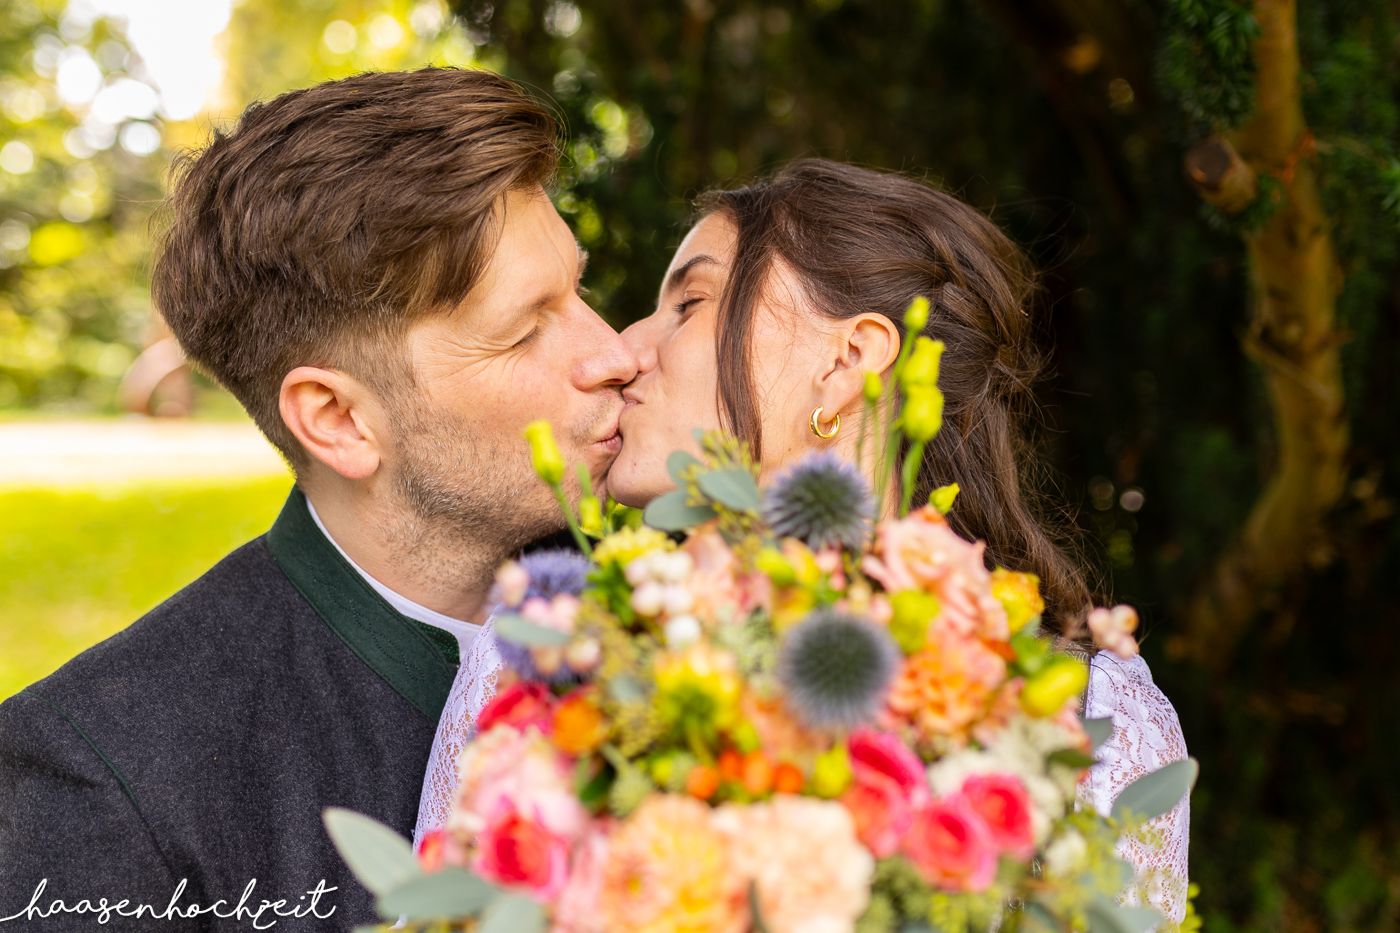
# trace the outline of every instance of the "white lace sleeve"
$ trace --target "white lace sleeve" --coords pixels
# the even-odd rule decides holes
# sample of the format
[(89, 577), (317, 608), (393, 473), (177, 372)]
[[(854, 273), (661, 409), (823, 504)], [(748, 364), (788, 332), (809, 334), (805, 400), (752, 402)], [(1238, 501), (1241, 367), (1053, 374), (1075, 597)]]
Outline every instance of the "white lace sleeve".
[[(1123, 788), (1142, 775), (1188, 755), (1175, 709), (1154, 683), (1146, 662), (1140, 656), (1125, 661), (1107, 652), (1098, 652), (1090, 662), (1090, 679), (1085, 706), (1087, 718), (1112, 718), (1114, 726), (1111, 738), (1098, 750), (1099, 759), (1080, 788), (1081, 799), (1106, 814)], [(1165, 843), (1158, 849), (1128, 837), (1119, 842), (1118, 854), (1134, 866), (1145, 886), (1148, 901), (1174, 923), (1184, 919), (1188, 876), (1189, 797), (1149, 824)]]
[(496, 648), (493, 622), (488, 620), (462, 660), (439, 721), (424, 778), (414, 838), (415, 852), (426, 832), (446, 824), (453, 805), (457, 780), (457, 761), (463, 748), (473, 736), (478, 715), (495, 693), (502, 662)]

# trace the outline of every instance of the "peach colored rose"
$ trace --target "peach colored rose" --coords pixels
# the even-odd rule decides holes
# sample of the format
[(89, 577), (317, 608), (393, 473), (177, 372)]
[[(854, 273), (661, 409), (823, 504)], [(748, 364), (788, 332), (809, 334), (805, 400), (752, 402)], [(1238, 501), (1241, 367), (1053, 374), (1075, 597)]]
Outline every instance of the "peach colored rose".
[(598, 896), (598, 909), (603, 929), (637, 931), (641, 933), (709, 933), (738, 933), (747, 927), (746, 886), (732, 863), (729, 839), (713, 825), (711, 809), (700, 801), (684, 796), (660, 794), (650, 797), (612, 832)]
[(994, 880), (997, 861), (997, 848), (986, 825), (962, 795), (953, 795), (935, 801), (916, 815), (910, 830), (903, 840), (903, 850), (928, 883), (943, 890), (974, 892), (985, 890)]
[(989, 712), (995, 693), (1006, 679), (1007, 667), (1002, 657), (979, 640), (960, 635), (950, 629), (935, 627), (931, 632), (928, 647), (906, 659), (888, 694), (887, 707), (897, 720), (910, 724), (920, 738), (938, 744), (950, 741), (954, 746), (965, 743), (969, 730)]
[(552, 909), (552, 933), (608, 933), (599, 914), (599, 899), (603, 878), (603, 872), (608, 856), (610, 821), (604, 819), (594, 826), (575, 847), (571, 863), (568, 881)]
[(868, 904), (875, 859), (858, 841), (850, 814), (837, 802), (780, 794), (763, 804), (721, 806), (715, 813), (714, 824), (730, 839), (733, 870), (747, 888), (751, 882), (755, 887), (762, 915), (769, 930), (799, 933), (839, 933), (850, 931)]
[(971, 808), (986, 824), (993, 842), (1000, 851), (1022, 860), (1028, 859), (1034, 851), (1034, 837), (1032, 821), (1032, 805), (1024, 785), (1014, 776), (1007, 774), (984, 774), (968, 776), (962, 787), (962, 793)]
[(903, 519), (883, 521), (877, 526), (875, 549), (863, 559), (863, 569), (889, 592), (912, 589), (928, 592), (939, 599), (941, 608), (935, 627), (948, 627), (962, 635), (1004, 641), (1010, 634), (1006, 609), (992, 593), (992, 578), (984, 561), (985, 542), (968, 542), (956, 534), (943, 516), (929, 505)]

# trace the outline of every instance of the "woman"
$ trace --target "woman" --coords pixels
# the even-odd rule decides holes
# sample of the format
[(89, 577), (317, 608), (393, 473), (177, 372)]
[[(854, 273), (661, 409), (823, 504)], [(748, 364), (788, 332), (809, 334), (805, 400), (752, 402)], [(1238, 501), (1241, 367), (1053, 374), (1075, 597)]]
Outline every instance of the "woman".
[[(1095, 595), (1065, 544), (1038, 519), (1034, 501), (1035, 467), (1023, 429), (1040, 366), (1027, 309), (1034, 285), (1031, 265), (988, 218), (957, 199), (907, 177), (818, 160), (803, 160), (750, 187), (710, 194), (667, 271), (656, 312), (623, 333), (639, 357), (640, 375), (624, 390), (623, 447), (608, 477), (613, 496), (637, 507), (674, 487), (664, 465), (672, 450), (695, 448), (694, 428), (723, 428), (749, 442), (766, 478), (812, 450), (833, 450), (854, 461), (866, 372), (887, 373), (905, 339), (902, 313), (913, 296), (929, 296), (933, 308), (924, 333), (945, 343), (938, 382), (945, 396), (944, 428), (929, 446), (918, 475), (915, 501), (925, 501), (933, 488), (956, 480), (961, 490), (949, 519), (963, 537), (985, 540), (990, 562), (1039, 575), (1046, 604), (1043, 623), (1057, 634), (1077, 633)], [(1144, 661), (1093, 655), (1085, 712), (1093, 718), (1112, 716), (1116, 728), (1082, 790), (1086, 802), (1104, 811), (1130, 780), (1187, 754), (1175, 712), (1153, 682)], [(1121, 854), (1157, 878), (1150, 898), (1170, 919), (1184, 916), (1189, 804), (1185, 801), (1156, 823), (1167, 844), (1158, 850), (1125, 841)], [(494, 659), (481, 656), (462, 665), (467, 710), (479, 710), (493, 676)], [(451, 769), (440, 766), (435, 785), (450, 781)]]

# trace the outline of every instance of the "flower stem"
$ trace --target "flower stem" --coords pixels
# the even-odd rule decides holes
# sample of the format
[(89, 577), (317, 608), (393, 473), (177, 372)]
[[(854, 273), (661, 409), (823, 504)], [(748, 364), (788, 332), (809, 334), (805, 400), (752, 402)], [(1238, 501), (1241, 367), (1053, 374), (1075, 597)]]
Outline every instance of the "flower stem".
[(591, 557), (592, 553), (591, 544), (581, 528), (577, 517), (563, 490), (562, 483), (553, 483), (551, 488), (564, 515), (569, 529), (577, 545), (585, 556)]
[(902, 466), (902, 481), (900, 517), (906, 516), (909, 512), (913, 497), (918, 468), (921, 465), (926, 442), (922, 441), (914, 441), (910, 446)]

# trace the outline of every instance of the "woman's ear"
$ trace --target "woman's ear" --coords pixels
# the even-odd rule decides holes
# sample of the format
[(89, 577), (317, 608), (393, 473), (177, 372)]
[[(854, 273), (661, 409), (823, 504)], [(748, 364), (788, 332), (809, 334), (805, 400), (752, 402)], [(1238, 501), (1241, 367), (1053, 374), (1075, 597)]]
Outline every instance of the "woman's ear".
[(343, 477), (352, 480), (366, 479), (378, 469), (382, 454), (380, 436), (373, 427), (382, 409), (374, 395), (360, 382), (342, 372), (314, 367), (298, 367), (287, 374), (280, 389), (279, 408), (284, 423), (311, 458)]
[(866, 372), (884, 373), (898, 358), (901, 340), (899, 330), (890, 318), (882, 314), (867, 312), (842, 320), (832, 333), (831, 354), (828, 367), (819, 380), (818, 393), (827, 412), (851, 412), (860, 404)]

